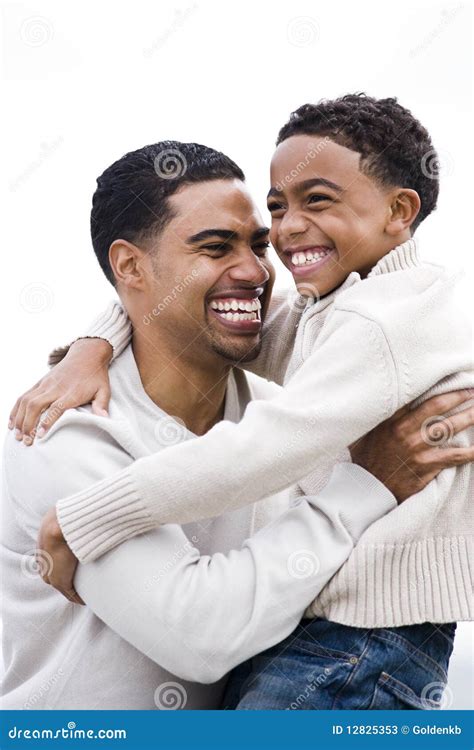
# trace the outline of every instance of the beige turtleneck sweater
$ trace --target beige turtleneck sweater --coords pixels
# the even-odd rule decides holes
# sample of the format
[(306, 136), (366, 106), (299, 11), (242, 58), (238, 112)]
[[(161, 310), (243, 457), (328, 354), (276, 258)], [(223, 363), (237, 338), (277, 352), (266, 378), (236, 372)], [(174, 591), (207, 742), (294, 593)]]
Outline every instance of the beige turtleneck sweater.
[[(411, 239), (382, 258), (364, 281), (353, 272), (337, 290), (317, 302), (275, 295), (265, 324), (264, 345), (258, 359), (246, 368), (286, 386), (276, 399), (251, 402), (239, 424), (220, 423), (202, 437), (139, 460), (118, 474), (57, 503), (58, 516), (67, 541), (81, 561), (93, 560), (115, 545), (140, 532), (140, 524), (128, 529), (122, 518), (131, 513), (143, 516), (143, 528), (164, 523), (185, 523), (214, 516), (254, 502), (299, 482), (297, 494), (314, 494), (324, 485), (334, 464), (347, 456), (347, 446), (406, 404), (440, 393), (474, 386), (472, 366), (472, 331), (457, 301), (457, 278), (438, 266), (421, 262), (415, 241)], [(368, 528), (347, 561), (311, 605), (306, 614), (361, 627), (391, 627), (427, 621), (438, 622), (473, 619), (472, 577), (472, 545), (474, 485), (472, 464), (444, 471), (420, 493)], [(118, 354), (130, 337), (130, 324), (122, 308), (115, 302), (87, 334), (109, 339)], [(455, 444), (466, 445), (473, 440), (473, 430), (456, 435)], [(268, 504), (262, 502), (256, 527), (268, 523)], [(62, 353), (55, 352), (50, 361), (55, 362)], [(115, 512), (104, 515), (104, 507)]]

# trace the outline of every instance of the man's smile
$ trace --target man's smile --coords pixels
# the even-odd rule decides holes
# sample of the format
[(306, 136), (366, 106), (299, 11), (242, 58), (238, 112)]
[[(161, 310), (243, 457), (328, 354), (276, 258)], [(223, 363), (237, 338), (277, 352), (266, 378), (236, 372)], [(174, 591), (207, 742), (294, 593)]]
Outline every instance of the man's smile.
[(207, 303), (208, 313), (228, 329), (236, 332), (249, 333), (256, 333), (260, 331), (262, 323), (261, 316), (261, 311), (262, 305), (259, 298), (263, 293), (263, 286), (252, 290), (245, 289), (227, 290), (225, 292), (213, 294)]

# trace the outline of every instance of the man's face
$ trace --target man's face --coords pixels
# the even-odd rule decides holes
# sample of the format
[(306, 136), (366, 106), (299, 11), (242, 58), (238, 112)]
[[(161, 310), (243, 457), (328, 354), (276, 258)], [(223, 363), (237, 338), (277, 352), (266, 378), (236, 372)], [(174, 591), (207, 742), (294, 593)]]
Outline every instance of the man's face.
[(150, 325), (155, 324), (168, 334), (171, 347), (186, 356), (196, 355), (204, 361), (207, 353), (217, 354), (232, 362), (249, 361), (257, 355), (261, 347), (262, 321), (269, 299), (274, 278), (274, 269), (268, 257), (268, 232), (244, 184), (238, 179), (208, 181), (185, 186), (168, 200), (174, 215), (151, 248), (153, 275), (151, 296)]
[(390, 210), (389, 194), (377, 182), (361, 172), (359, 166), (359, 154), (326, 138), (315, 136), (299, 135), (288, 138), (277, 147), (271, 163), (271, 187), (268, 197), (268, 205), (272, 218), (270, 238), (282, 262), (290, 270), (301, 293), (309, 296), (315, 294), (324, 295), (338, 287), (353, 270), (365, 275), (387, 250), (384, 230)]

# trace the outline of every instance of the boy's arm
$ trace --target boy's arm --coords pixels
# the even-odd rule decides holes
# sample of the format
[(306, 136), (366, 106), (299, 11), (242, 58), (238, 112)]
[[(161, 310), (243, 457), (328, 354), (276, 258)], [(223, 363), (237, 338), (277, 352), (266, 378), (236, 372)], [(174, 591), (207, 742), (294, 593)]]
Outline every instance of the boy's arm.
[[(356, 314), (335, 322), (333, 331), (276, 398), (251, 402), (239, 424), (222, 421), (204, 435), (138, 460), (124, 471), (57, 504), (57, 516), (67, 542), (77, 557), (83, 561), (94, 559), (139, 531), (128, 528), (122, 519), (129, 513), (138, 513), (145, 517), (147, 524), (184, 523), (215, 516), (259, 500), (287, 488), (311, 472), (321, 457), (334, 456), (394, 412), (398, 405), (398, 384), (390, 352), (382, 332), (377, 325)], [(355, 340), (367, 341), (366, 348), (347, 345)]]
[(49, 354), (48, 361), (49, 366), (53, 366), (61, 362), (69, 351), (72, 345), (77, 341), (92, 338), (100, 338), (110, 343), (113, 351), (111, 359), (112, 360), (119, 356), (129, 343), (132, 333), (132, 327), (126, 312), (122, 306), (118, 301), (112, 301), (108, 306), (91, 324), (84, 335), (79, 337), (69, 344), (55, 349)]
[[(293, 347), (297, 324), (304, 307), (304, 298), (288, 290), (283, 292), (276, 292), (272, 295), (266, 315), (262, 336), (262, 347), (256, 359), (238, 366), (281, 385)], [(48, 363), (51, 367), (62, 361), (72, 346), (78, 341), (93, 338), (99, 338), (109, 342), (113, 349), (112, 361), (120, 354), (129, 343), (132, 333), (132, 327), (126, 312), (119, 302), (113, 301), (93, 322), (84, 335), (65, 346), (54, 349), (49, 355)]]
[[(32, 445), (36, 437), (42, 437), (57, 421), (64, 411), (91, 402), (95, 414), (106, 414), (110, 397), (108, 368), (112, 360), (119, 356), (129, 343), (132, 335), (132, 326), (125, 310), (118, 301), (113, 301), (95, 320), (85, 334), (68, 345), (57, 348), (50, 353), (48, 363), (53, 369), (29, 390), (18, 398), (9, 416), (9, 429), (16, 429), (18, 437), (28, 446)], [(293, 346), (296, 321), (302, 309), (301, 300), (298, 305), (287, 304), (288, 295), (276, 294), (270, 303), (262, 338), (262, 349), (257, 359), (243, 367), (277, 383), (282, 384)]]
[[(116, 476), (58, 503), (57, 517), (68, 544), (81, 561), (94, 559), (140, 530), (127, 528), (122, 519), (129, 513), (139, 512), (145, 516), (148, 524), (185, 523), (216, 516), (254, 502), (287, 488), (312, 472), (322, 458), (334, 461), (344, 449), (449, 373), (456, 373), (469, 358), (470, 350), (463, 335), (437, 338), (441, 327), (431, 331), (429, 316), (420, 316), (420, 323), (414, 333), (400, 320), (398, 341), (394, 335), (389, 344), (384, 331), (378, 323), (358, 313), (335, 309), (311, 355), (278, 396), (270, 400), (257, 400), (249, 404), (241, 421), (237, 424), (227, 421), (220, 422), (205, 435), (140, 459)], [(435, 357), (420, 355), (420, 346), (410, 348), (408, 358), (403, 349), (406, 339), (412, 334), (423, 341), (426, 337), (431, 352), (431, 340), (439, 341)]]
[[(349, 465), (336, 468), (326, 488), (316, 497), (304, 499), (275, 522), (244, 543), (242, 549), (202, 556), (178, 525), (167, 525), (129, 541), (91, 565), (79, 566), (75, 581), (76, 587), (85, 603), (114, 631), (163, 667), (182, 678), (200, 682), (215, 682), (238, 663), (280, 641), (292, 631), (310, 602), (343, 563), (366, 528), (383, 515), (396, 507), (395, 499), (387, 489), (360, 467)], [(85, 486), (92, 476), (102, 475), (128, 461), (128, 455), (91, 422), (85, 425), (66, 424), (32, 450), (18, 444), (9, 436), (5, 463), (8, 493), (19, 523), (35, 542), (41, 516), (60, 495)], [(69, 471), (64, 466), (69, 454), (76, 457)]]

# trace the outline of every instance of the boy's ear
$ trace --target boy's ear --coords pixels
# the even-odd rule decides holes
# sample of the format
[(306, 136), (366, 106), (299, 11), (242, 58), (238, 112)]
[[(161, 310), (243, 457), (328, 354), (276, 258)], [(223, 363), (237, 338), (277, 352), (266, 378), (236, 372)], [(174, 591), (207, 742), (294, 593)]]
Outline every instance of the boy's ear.
[(143, 289), (144, 276), (146, 272), (144, 265), (146, 262), (148, 254), (127, 240), (117, 239), (111, 245), (109, 249), (109, 262), (113, 271), (117, 284), (126, 287), (139, 289)]
[(391, 196), (388, 221), (384, 231), (392, 237), (399, 234), (407, 229), (409, 229), (419, 212), (421, 207), (420, 197), (416, 191), (411, 189), (396, 189)]

